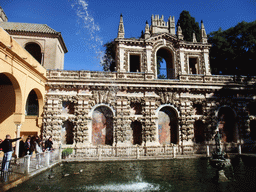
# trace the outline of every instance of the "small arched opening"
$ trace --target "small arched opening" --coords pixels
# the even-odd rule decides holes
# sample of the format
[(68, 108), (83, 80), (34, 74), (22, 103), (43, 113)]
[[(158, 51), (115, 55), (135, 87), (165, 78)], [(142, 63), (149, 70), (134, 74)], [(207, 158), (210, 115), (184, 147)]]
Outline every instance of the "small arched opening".
[(169, 49), (165, 48), (161, 48), (157, 51), (156, 55), (157, 69), (157, 75), (158, 79), (175, 79), (175, 69), (173, 59), (173, 55), (171, 51)]
[(109, 108), (105, 106), (100, 106), (94, 109), (92, 116), (92, 144), (95, 145), (112, 145), (113, 143), (113, 113), (110, 108)]
[(168, 107), (163, 107), (158, 113), (158, 139), (160, 144), (169, 144), (173, 143), (174, 144), (178, 144), (178, 119), (176, 111), (171, 107), (166, 106)]
[(41, 64), (42, 58), (42, 54), (41, 47), (36, 43), (34, 43), (30, 42), (32, 43), (28, 43), (25, 45), (25, 49)]
[(203, 120), (196, 120), (194, 124), (194, 135), (195, 143), (203, 143), (205, 140), (205, 124), (201, 121)]
[(133, 121), (135, 122), (132, 122), (131, 127), (133, 131), (133, 145), (137, 145), (135, 144), (141, 145), (142, 143), (142, 126), (141, 122), (137, 121)]
[(222, 141), (225, 142), (236, 142), (237, 140), (236, 129), (235, 124), (235, 114), (233, 110), (229, 107), (221, 107), (219, 110), (218, 114), (219, 130), (222, 137)]
[(26, 110), (25, 114), (31, 116), (39, 116), (39, 107), (38, 98), (36, 93), (33, 89), (32, 92), (31, 90), (27, 98), (26, 105)]

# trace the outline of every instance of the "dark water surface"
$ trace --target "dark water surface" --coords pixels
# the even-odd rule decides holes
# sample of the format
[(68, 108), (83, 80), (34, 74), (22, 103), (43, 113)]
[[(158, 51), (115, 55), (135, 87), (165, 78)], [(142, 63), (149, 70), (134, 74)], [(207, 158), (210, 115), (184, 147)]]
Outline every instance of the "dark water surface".
[(86, 162), (82, 163), (63, 163), (63, 166), (58, 165), (51, 169), (8, 191), (11, 192), (18, 192), (46, 191), (44, 192), (59, 191), (81, 192), (84, 191), (105, 191), (107, 192), (116, 191), (120, 192), (125, 191), (161, 191), (186, 192), (190, 191), (201, 192), (209, 192), (222, 191), (239, 192), (256, 191), (256, 167), (246, 167), (242, 162), (234, 161), (233, 166), (233, 176), (231, 167), (226, 170), (227, 176), (234, 180), (227, 182), (215, 183), (211, 180), (216, 171), (209, 165), (208, 159), (171, 159), (169, 160), (132, 161), (114, 162), (98, 162), (90, 163)]

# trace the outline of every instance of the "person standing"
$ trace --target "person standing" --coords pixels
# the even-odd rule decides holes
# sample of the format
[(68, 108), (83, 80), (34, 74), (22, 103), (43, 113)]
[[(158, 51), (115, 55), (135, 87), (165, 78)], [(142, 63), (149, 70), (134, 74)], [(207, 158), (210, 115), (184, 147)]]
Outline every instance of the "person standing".
[(45, 142), (45, 149), (51, 151), (53, 148), (52, 136), (48, 137), (50, 138)]
[(16, 141), (22, 138), (23, 138), (23, 136), (18, 138), (13, 139), (12, 140), (10, 135), (6, 135), (6, 139), (1, 143), (1, 147), (4, 153), (3, 159), (2, 162), (2, 172), (8, 172), (9, 166), (10, 161), (12, 156), (13, 151), (12, 142)]

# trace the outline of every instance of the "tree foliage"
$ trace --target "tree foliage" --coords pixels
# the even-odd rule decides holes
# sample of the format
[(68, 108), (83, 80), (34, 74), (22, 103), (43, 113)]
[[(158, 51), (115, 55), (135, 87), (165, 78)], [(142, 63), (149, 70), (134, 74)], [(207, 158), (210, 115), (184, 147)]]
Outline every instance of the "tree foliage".
[(239, 23), (234, 27), (232, 27), (224, 31), (221, 28), (217, 31), (212, 32), (209, 34), (208, 41), (212, 46), (210, 50), (210, 61), (212, 72), (213, 74), (236, 75), (256, 75), (253, 64), (256, 64), (256, 21), (247, 23), (249, 22), (244, 22)]
[(184, 10), (180, 13), (180, 17), (179, 18), (176, 27), (178, 32), (178, 26), (180, 26), (182, 30), (182, 34), (183, 34), (185, 42), (186, 41), (193, 41), (193, 33), (195, 33), (197, 41), (199, 42), (200, 40), (200, 32), (199, 23), (195, 21), (195, 18), (190, 15), (189, 11)]
[(111, 42), (108, 42), (104, 44), (105, 50), (104, 55), (102, 59), (101, 65), (102, 65), (104, 71), (115, 71), (116, 64), (115, 61), (115, 45), (114, 41), (109, 41)]

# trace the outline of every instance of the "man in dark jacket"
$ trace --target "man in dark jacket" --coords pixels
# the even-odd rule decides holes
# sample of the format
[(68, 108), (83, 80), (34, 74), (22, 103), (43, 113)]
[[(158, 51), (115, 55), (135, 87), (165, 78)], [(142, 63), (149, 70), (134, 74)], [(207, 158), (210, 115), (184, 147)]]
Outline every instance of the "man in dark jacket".
[(20, 137), (15, 139), (11, 139), (11, 136), (10, 135), (6, 135), (6, 139), (1, 143), (1, 147), (4, 153), (2, 164), (2, 170), (3, 172), (7, 172), (9, 168), (9, 164), (12, 156), (13, 150), (12, 146), (12, 142), (16, 141), (22, 138)]

